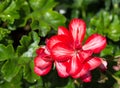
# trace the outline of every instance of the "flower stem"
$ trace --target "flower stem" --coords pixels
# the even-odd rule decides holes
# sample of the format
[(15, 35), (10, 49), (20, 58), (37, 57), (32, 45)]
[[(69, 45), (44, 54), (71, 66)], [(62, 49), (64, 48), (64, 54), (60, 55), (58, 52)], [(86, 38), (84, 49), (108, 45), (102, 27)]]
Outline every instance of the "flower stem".
[(83, 82), (76, 79), (74, 80), (75, 88), (83, 88)]
[(82, 9), (82, 17), (85, 18), (86, 18), (86, 12), (84, 6)]

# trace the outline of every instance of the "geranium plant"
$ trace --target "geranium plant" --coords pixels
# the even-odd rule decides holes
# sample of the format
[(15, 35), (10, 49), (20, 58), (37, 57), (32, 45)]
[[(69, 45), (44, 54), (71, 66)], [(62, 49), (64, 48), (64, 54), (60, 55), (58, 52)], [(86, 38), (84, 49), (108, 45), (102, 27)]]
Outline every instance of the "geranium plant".
[(0, 88), (81, 88), (120, 88), (120, 0), (0, 0)]
[(62, 26), (58, 28), (58, 34), (53, 36), (50, 38), (46, 40), (46, 46), (41, 46), (37, 51), (37, 56), (34, 61), (35, 66), (34, 69), (35, 73), (36, 73), (41, 76), (44, 75), (45, 75), (50, 71), (52, 67), (52, 64), (53, 62), (58, 72), (58, 75), (61, 77), (65, 77), (63, 78), (70, 76), (73, 78), (79, 78), (83, 80), (85, 82), (90, 82), (91, 80), (91, 70), (95, 69), (95, 68), (99, 67), (103, 70), (107, 69), (106, 68), (107, 62), (105, 61), (101, 58), (93, 56), (93, 54), (100, 53), (106, 46), (106, 38), (101, 35), (97, 34), (93, 34), (89, 37), (88, 38), (84, 44), (82, 42), (84, 38), (86, 30), (86, 25), (84, 21), (80, 19), (75, 18), (71, 20), (69, 26), (69, 30)]

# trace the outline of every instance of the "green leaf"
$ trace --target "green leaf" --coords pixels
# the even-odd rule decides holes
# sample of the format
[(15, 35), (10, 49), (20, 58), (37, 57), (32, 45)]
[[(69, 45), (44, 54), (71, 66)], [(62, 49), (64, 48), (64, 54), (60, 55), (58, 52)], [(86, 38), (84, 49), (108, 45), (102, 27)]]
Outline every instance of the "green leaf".
[(30, 36), (27, 36), (25, 35), (21, 38), (20, 43), (21, 45), (17, 47), (17, 51), (18, 55), (19, 56), (25, 52), (26, 50), (27, 52), (28, 47), (32, 41)]
[(31, 6), (32, 9), (35, 10), (40, 10), (38, 11), (43, 10), (43, 11), (46, 10), (51, 9), (57, 4), (53, 1), (55, 0), (37, 0), (37, 3), (36, 0), (29, 0), (29, 2)]
[[(33, 83), (40, 78), (34, 73), (33, 69), (34, 65), (32, 60), (31, 62), (31, 58), (35, 57), (36, 53), (35, 55), (35, 52), (38, 47), (38, 44), (40, 40), (40, 39), (37, 33), (36, 32), (32, 32), (28, 35), (30, 36), (25, 36), (21, 39), (20, 44), (21, 42), (21, 46), (18, 47), (17, 51), (21, 52), (20, 59), (19, 57), (19, 62), (18, 63), (22, 65), (24, 68), (23, 72), (24, 78), (25, 79), (29, 82)], [(27, 49), (24, 49), (25, 48)]]
[[(15, 19), (18, 19), (19, 17), (18, 11), (17, 13), (18, 7), (16, 6), (16, 2), (14, 1), (12, 1), (9, 5), (9, 6), (4, 9), (4, 12), (3, 10), (1, 14), (0, 12), (0, 19), (1, 17), (2, 21), (6, 21), (10, 24), (13, 24)], [(3, 2), (3, 4), (4, 4), (4, 3)]]
[(37, 81), (37, 80), (41, 78), (35, 74), (33, 68), (34, 70), (34, 64), (32, 60), (31, 62), (25, 65), (23, 70), (24, 80), (25, 78), (28, 82), (33, 83)]
[[(94, 29), (92, 30), (89, 31), (93, 31), (94, 30), (94, 32), (101, 34), (103, 34), (104, 24), (103, 17), (102, 16), (102, 12), (100, 12), (99, 11), (98, 16), (93, 17), (90, 21), (90, 28)], [(101, 24), (100, 25), (100, 23), (101, 23)], [(102, 25), (102, 26), (101, 27), (101, 25)], [(91, 33), (92, 33), (93, 32), (91, 32)]]
[[(31, 26), (33, 30), (36, 29), (38, 29), (39, 32), (38, 32), (40, 36), (45, 37), (50, 30), (51, 28), (48, 23), (47, 24), (44, 20), (42, 21), (43, 20), (38, 21), (36, 20), (32, 22)], [(39, 25), (39, 26), (38, 27), (38, 25)]]
[(4, 1), (0, 1), (0, 13), (1, 13), (9, 6), (10, 2), (10, 0), (6, 0)]
[(115, 72), (115, 76), (119, 78), (120, 78), (120, 71), (116, 71), (118, 72)]
[(97, 32), (96, 31), (96, 30), (92, 28), (88, 27), (90, 28), (87, 28), (86, 33), (89, 37), (91, 35)]
[(106, 33), (108, 33), (108, 37), (114, 41), (119, 41), (120, 39), (120, 21), (117, 15), (116, 16), (115, 14), (114, 19), (110, 26), (109, 27), (109, 28)]
[(113, 16), (113, 15), (106, 11), (102, 11), (102, 17), (100, 18), (103, 18), (104, 28), (107, 28), (110, 24), (111, 20), (112, 22)]
[(115, 57), (118, 58), (120, 57), (120, 49), (118, 50), (116, 50), (115, 53)]
[(19, 58), (18, 63), (19, 65), (24, 66), (24, 65), (29, 63), (31, 59), (32, 58), (26, 57), (19, 57), (18, 60)]
[(109, 55), (113, 55), (114, 47), (111, 45), (107, 45), (107, 46), (100, 54), (101, 57)]
[(42, 15), (44, 16), (43, 19), (46, 23), (47, 23), (52, 27), (57, 30), (58, 28), (58, 26), (63, 26), (66, 20), (64, 16), (54, 11), (50, 10), (46, 12)]
[[(96, 33), (103, 34), (104, 35), (106, 32), (112, 20), (113, 16), (108, 12), (104, 10), (102, 10), (95, 16), (90, 20), (90, 28), (94, 29), (95, 31), (93, 33), (97, 32)], [(92, 32), (91, 33), (92, 33)]]
[(28, 16), (31, 12), (30, 9), (31, 9), (29, 5), (29, 2), (25, 0), (17, 0), (16, 5), (16, 6), (20, 6), (18, 7), (20, 8), (18, 12), (19, 12), (20, 18), (16, 20), (15, 19), (15, 24), (20, 27), (25, 27), (26, 25), (26, 23), (27, 25), (30, 20), (28, 17)]
[(21, 45), (17, 47), (17, 52), (18, 56), (25, 57), (31, 57), (29, 58), (34, 57), (35, 53), (35, 51), (38, 47), (38, 46), (40, 39), (37, 33), (35, 32), (30, 32), (30, 33), (27, 37), (26, 35), (21, 38), (20, 43)]
[[(56, 31), (58, 28), (58, 26), (63, 26), (66, 20), (64, 16), (54, 11), (50, 10), (46, 11), (46, 9), (43, 13), (41, 12), (42, 13), (38, 12), (33, 12), (30, 16), (32, 19), (31, 27), (33, 31), (34, 30), (38, 29), (39, 31), (39, 35), (44, 36), (49, 32), (51, 27), (55, 29)], [(37, 17), (36, 15), (37, 13)]]
[[(51, 28), (52, 26), (52, 28), (57, 30), (58, 28), (58, 26), (64, 25), (64, 24), (66, 20), (64, 16), (60, 14), (55, 11), (52, 10), (53, 8), (57, 3), (54, 2), (54, 0), (38, 0), (38, 2), (35, 2), (35, 0), (30, 0), (29, 2), (31, 6), (32, 10), (33, 8), (33, 12), (30, 12), (32, 13), (28, 15), (26, 19), (31, 19), (32, 21), (30, 25), (32, 30), (38, 30), (40, 36), (45, 37), (50, 30)], [(39, 6), (39, 7), (37, 6), (38, 4)]]
[(10, 31), (9, 30), (4, 28), (0, 28), (0, 40), (1, 40), (7, 36), (8, 36), (9, 33), (10, 35)]
[(28, 48), (27, 51), (22, 54), (22, 57), (34, 57), (35, 55), (35, 53), (36, 49), (40, 46), (38, 46), (40, 39), (38, 36), (39, 35), (35, 32), (32, 32), (31, 37), (32, 35), (33, 42), (28, 46), (26, 47)]
[(5, 81), (1, 84), (0, 83), (0, 88), (23, 88), (21, 87), (22, 81), (21, 83), (22, 74), (20, 73), (18, 74), (9, 82)]
[(29, 87), (30, 88), (46, 88), (44, 87), (43, 86), (43, 82), (42, 77), (39, 77), (38, 81), (36, 82), (37, 83)]
[(14, 49), (12, 45), (5, 46), (1, 44), (0, 45), (0, 61), (5, 61), (3, 60), (11, 59), (15, 57), (15, 54)]
[(1, 71), (3, 74), (5, 80), (9, 82), (17, 75), (21, 67), (22, 66), (18, 64), (17, 59), (12, 59), (7, 61), (6, 61), (4, 65), (2, 67)]
[(23, 66), (24, 69), (23, 70), (24, 79), (25, 79), (29, 82), (33, 83), (37, 81), (36, 80), (40, 79), (39, 78), (33, 71), (33, 65), (34, 67), (32, 60), (31, 62), (31, 58), (35, 57), (35, 52), (38, 47), (38, 44), (40, 40), (40, 38), (39, 38), (37, 33), (36, 32), (32, 32), (28, 35), (30, 36), (23, 36), (21, 40), (20, 41), (21, 46), (20, 46), (17, 48), (17, 52), (20, 53), (19, 56), (18, 64), (22, 66)]

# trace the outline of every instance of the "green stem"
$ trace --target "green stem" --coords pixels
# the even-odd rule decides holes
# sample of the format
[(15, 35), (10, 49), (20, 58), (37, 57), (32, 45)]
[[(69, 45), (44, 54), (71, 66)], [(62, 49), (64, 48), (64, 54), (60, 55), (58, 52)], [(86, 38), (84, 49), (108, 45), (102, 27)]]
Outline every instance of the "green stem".
[(85, 18), (86, 18), (86, 12), (84, 8), (82, 8), (82, 17)]
[(74, 80), (75, 88), (83, 88), (83, 82), (76, 79)]

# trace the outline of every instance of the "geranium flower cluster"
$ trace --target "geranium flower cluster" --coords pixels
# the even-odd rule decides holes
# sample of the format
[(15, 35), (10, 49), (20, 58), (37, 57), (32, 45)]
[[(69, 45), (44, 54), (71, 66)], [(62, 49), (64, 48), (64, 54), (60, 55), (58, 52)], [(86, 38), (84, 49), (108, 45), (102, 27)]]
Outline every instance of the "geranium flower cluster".
[(46, 45), (42, 46), (36, 51), (37, 53), (37, 55), (34, 60), (34, 71), (37, 75), (41, 76), (45, 75), (49, 73), (53, 65), (55, 66), (59, 76), (64, 78), (69, 76), (76, 79), (79, 78), (83, 81), (86, 82), (90, 82), (92, 77), (91, 73), (91, 69), (92, 70), (98, 67), (105, 71), (107, 63), (107, 62), (102, 59), (103, 58), (98, 57), (94, 57), (93, 54), (95, 54), (99, 53), (105, 48), (106, 44), (106, 38), (99, 34), (93, 34), (90, 36), (88, 38), (84, 44), (82, 42), (84, 38), (86, 31), (86, 25), (84, 21), (81, 19), (75, 18), (71, 20), (69, 26), (69, 30), (66, 28), (62, 26), (58, 28), (58, 34), (53, 36), (50, 38), (46, 40)]

